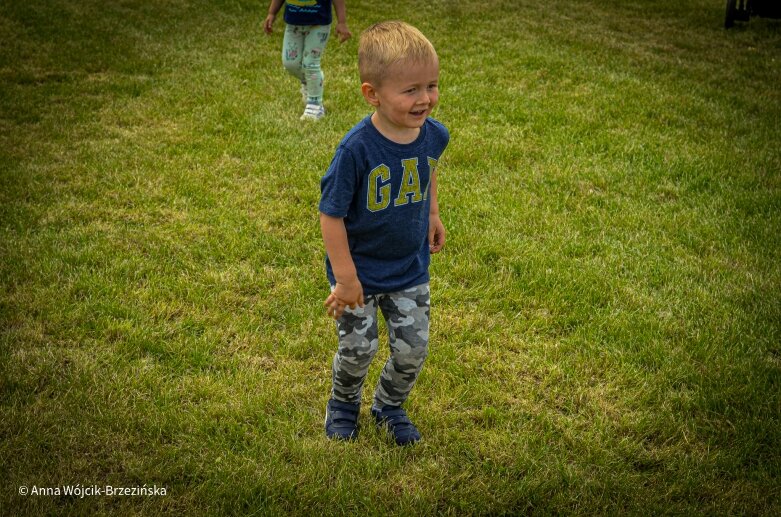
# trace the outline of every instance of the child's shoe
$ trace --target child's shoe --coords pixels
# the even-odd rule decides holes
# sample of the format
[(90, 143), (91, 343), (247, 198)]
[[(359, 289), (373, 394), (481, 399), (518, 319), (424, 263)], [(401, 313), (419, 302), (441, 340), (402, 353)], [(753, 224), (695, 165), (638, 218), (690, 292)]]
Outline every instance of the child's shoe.
[(385, 406), (379, 410), (372, 408), (371, 413), (375, 418), (377, 428), (386, 427), (388, 433), (393, 436), (396, 443), (401, 446), (414, 444), (420, 440), (421, 436), (419, 432), (409, 419), (405, 411), (401, 407), (391, 406)]
[(320, 119), (325, 116), (325, 108), (321, 105), (311, 104), (307, 104), (305, 110), (303, 114), (300, 118), (300, 120), (311, 120), (315, 121)]
[(357, 422), (360, 410), (360, 404), (353, 404), (341, 402), (330, 398), (326, 407), (325, 430), (327, 438), (342, 440), (355, 440), (358, 436), (358, 427)]

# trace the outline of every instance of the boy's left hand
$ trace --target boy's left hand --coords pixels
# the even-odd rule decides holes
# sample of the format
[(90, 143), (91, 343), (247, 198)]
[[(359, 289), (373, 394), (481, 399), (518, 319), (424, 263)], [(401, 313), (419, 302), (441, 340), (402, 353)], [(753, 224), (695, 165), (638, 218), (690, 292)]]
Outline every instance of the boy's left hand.
[(443, 249), (446, 239), (446, 232), (443, 224), (438, 215), (431, 214), (430, 217), (428, 236), (430, 247), (430, 253), (437, 253)]
[(339, 38), (340, 43), (343, 43), (352, 37), (352, 35), (346, 23), (337, 23), (336, 28), (336, 32)]

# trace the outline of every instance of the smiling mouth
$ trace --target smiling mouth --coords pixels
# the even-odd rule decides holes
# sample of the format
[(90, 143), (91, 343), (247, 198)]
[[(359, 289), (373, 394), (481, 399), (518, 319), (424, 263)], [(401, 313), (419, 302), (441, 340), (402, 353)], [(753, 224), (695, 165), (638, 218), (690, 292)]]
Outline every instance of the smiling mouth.
[(415, 116), (420, 116), (426, 113), (426, 109), (421, 109), (423, 110), (412, 111), (411, 114)]

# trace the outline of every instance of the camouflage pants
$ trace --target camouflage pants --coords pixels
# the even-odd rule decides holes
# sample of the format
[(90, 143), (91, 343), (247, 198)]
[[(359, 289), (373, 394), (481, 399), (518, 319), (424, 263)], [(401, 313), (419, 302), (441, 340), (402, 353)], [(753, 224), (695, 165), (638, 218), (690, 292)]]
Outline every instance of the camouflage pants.
[(378, 349), (378, 332), (377, 317), (379, 308), (385, 319), (389, 332), (390, 356), (384, 367), (374, 395), (374, 406), (381, 407), (386, 405), (399, 406), (406, 400), (418, 377), (428, 352), (430, 300), (429, 283), (394, 293), (365, 296), (365, 307), (348, 308), (337, 322), (339, 338), (338, 349), (333, 359), (332, 372), (333, 385), (332, 397), (337, 400), (350, 403), (360, 403), (362, 388), (370, 365)]

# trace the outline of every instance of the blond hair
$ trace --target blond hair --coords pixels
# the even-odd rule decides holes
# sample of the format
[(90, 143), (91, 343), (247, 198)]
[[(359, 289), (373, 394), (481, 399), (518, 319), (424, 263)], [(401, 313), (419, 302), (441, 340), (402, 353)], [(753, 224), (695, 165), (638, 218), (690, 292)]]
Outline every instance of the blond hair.
[(361, 82), (368, 82), (378, 86), (387, 75), (390, 66), (400, 62), (424, 63), (439, 62), (436, 52), (430, 41), (416, 28), (404, 22), (398, 21), (387, 21), (374, 24), (365, 30), (360, 37), (358, 52), (358, 68)]

